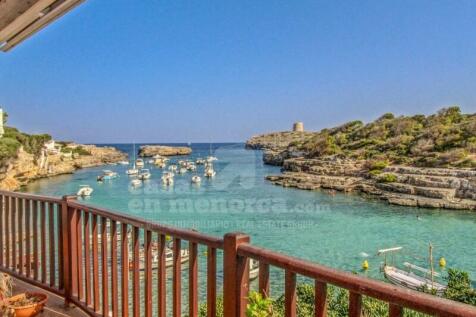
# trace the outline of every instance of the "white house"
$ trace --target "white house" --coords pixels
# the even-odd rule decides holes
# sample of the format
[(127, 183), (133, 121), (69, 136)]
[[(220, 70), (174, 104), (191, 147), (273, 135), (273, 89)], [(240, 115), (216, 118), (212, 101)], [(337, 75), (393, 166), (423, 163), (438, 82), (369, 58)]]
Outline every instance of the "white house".
[(4, 125), (3, 121), (4, 115), (3, 110), (4, 109), (0, 108), (0, 137), (3, 137), (4, 133)]

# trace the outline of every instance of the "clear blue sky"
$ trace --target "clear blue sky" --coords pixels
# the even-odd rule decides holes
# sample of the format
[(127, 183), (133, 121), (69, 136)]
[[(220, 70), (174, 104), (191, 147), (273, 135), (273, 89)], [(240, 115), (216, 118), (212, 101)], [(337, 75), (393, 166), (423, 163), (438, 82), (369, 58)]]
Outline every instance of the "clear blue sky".
[(445, 105), (460, 104), (464, 112), (476, 112), (476, 1), (303, 1), (246, 1), (175, 1), (89, 0), (81, 6), (7, 54), (0, 54), (0, 102), (10, 114), (10, 123), (28, 132), (50, 132), (55, 138), (89, 142), (114, 142), (241, 141), (256, 133), (288, 129), (294, 120), (303, 120), (307, 129), (316, 130), (354, 119), (371, 120), (386, 112), (399, 114), (430, 113)]

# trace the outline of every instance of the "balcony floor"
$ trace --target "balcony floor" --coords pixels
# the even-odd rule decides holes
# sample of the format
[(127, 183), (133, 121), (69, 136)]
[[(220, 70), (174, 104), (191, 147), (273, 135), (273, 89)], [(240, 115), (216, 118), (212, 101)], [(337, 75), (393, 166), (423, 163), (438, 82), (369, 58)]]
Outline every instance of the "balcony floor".
[[(27, 291), (33, 292), (37, 291), (42, 292), (48, 294), (48, 301), (45, 307), (43, 312), (36, 316), (49, 317), (67, 316), (78, 317), (83, 317), (88, 316), (83, 311), (77, 308), (73, 307), (65, 309), (64, 304), (64, 300), (58, 296), (26, 283), (17, 279), (14, 279), (14, 283), (13, 294), (18, 294)], [(1, 311), (0, 314), (1, 317)]]

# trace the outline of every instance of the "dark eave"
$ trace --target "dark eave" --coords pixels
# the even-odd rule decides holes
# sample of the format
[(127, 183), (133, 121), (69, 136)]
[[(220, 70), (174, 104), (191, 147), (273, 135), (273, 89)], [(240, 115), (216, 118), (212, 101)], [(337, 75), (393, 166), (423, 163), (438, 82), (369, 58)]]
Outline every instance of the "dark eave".
[(69, 11), (85, 0), (0, 0), (0, 50), (5, 52), (11, 49), (29, 37)]

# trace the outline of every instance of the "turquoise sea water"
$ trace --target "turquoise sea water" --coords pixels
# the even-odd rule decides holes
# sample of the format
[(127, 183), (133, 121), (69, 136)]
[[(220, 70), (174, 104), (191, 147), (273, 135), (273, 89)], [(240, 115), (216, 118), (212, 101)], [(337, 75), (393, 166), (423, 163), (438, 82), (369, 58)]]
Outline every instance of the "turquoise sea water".
[[(434, 254), (436, 261), (442, 256), (446, 258), (448, 266), (467, 270), (476, 280), (476, 212), (433, 210), (394, 206), (353, 194), (330, 194), (325, 191), (305, 191), (274, 186), (263, 179), (265, 175), (279, 173), (279, 168), (262, 164), (262, 151), (245, 150), (243, 144), (213, 144), (212, 153), (220, 159), (215, 163), (216, 177), (210, 181), (202, 177), (202, 184), (198, 186), (190, 184), (191, 173), (175, 176), (175, 184), (171, 187), (164, 187), (159, 179), (163, 171), (150, 164), (145, 165), (152, 170), (152, 178), (138, 189), (131, 189), (129, 177), (124, 173), (128, 167), (119, 165), (79, 170), (74, 174), (39, 180), (24, 189), (28, 192), (58, 196), (75, 193), (80, 184), (90, 184), (94, 189), (94, 194), (86, 201), (88, 203), (176, 226), (191, 228), (218, 236), (231, 231), (240, 231), (248, 233), (255, 244), (348, 271), (360, 271), (362, 260), (367, 259), (371, 265), (369, 271), (360, 273), (379, 279), (383, 278), (378, 268), (383, 259), (375, 256), (378, 249), (403, 245), (404, 251), (397, 258), (398, 263), (409, 261), (422, 266), (427, 266), (428, 246), (429, 241), (435, 246)], [(101, 183), (96, 183), (96, 178), (104, 168), (118, 171), (119, 178)], [(206, 157), (210, 151), (210, 144), (192, 144), (193, 153), (189, 158)], [(132, 155), (132, 145), (114, 145), (120, 149)], [(173, 157), (171, 162), (188, 157)], [(203, 175), (203, 166), (198, 173)]]

